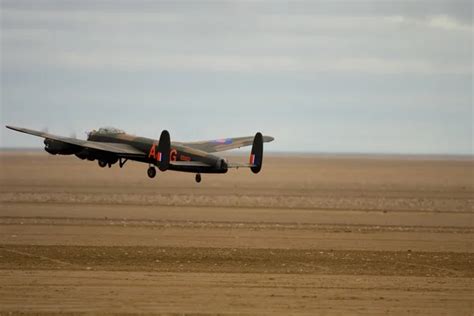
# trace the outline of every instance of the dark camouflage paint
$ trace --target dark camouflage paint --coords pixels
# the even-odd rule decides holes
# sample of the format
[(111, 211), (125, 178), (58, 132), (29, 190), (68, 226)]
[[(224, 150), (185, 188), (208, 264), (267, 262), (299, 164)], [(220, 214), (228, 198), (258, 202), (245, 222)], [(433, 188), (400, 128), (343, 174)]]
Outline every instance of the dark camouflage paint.
[[(131, 135), (126, 133), (106, 132), (93, 131), (89, 133), (87, 141), (54, 135), (47, 133), (23, 128), (7, 126), (9, 129), (45, 138), (45, 144), (49, 143), (51, 147), (51, 152), (46, 149), (50, 153), (54, 153), (54, 146), (59, 149), (57, 154), (74, 154), (82, 159), (99, 160), (114, 164), (120, 159), (127, 159), (157, 165), (156, 158), (150, 154), (151, 147), (158, 145), (158, 140)], [(229, 167), (226, 161), (221, 157), (211, 154), (214, 153), (252, 145), (254, 137), (251, 136), (247, 137), (229, 138), (218, 140), (194, 142), (171, 142), (171, 149), (170, 156), (171, 164), (168, 169), (177, 171), (199, 173), (226, 173)], [(263, 136), (263, 142), (271, 142), (275, 138), (268, 136)]]

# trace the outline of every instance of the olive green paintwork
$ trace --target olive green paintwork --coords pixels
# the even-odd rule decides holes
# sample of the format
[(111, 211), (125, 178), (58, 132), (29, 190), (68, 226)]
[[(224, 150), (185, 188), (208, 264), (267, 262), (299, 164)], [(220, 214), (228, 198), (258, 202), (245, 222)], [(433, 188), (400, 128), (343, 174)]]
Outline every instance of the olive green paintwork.
[[(158, 140), (131, 135), (114, 128), (103, 128), (89, 132), (87, 140), (58, 136), (47, 133), (19, 127), (5, 126), (9, 129), (45, 138), (45, 142), (55, 142), (56, 146), (67, 148), (67, 151), (58, 150), (56, 154), (69, 154), (73, 153), (81, 159), (98, 160), (111, 164), (115, 163), (120, 159), (127, 159), (157, 165), (156, 157), (151, 152), (152, 148), (158, 144)], [(171, 142), (170, 160), (171, 162), (169, 170), (199, 173), (225, 173), (230, 167), (253, 167), (249, 164), (229, 164), (222, 158), (212, 153), (229, 150), (252, 145), (255, 137), (248, 137), (228, 138), (215, 140), (194, 142)], [(268, 136), (263, 136), (263, 142), (271, 142), (275, 138)]]

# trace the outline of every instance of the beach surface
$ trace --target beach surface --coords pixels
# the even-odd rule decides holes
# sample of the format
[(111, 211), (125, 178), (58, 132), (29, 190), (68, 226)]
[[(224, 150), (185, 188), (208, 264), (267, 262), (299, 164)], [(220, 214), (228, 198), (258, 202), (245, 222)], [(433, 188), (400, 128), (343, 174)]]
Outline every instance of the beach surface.
[[(82, 161), (72, 156), (52, 156), (42, 152), (1, 152), (0, 157), (0, 314), (56, 313), (129, 314), (163, 313), (168, 314), (357, 314), (472, 315), (474, 311), (474, 212), (474, 161), (468, 158), (334, 155), (269, 155), (265, 157), (263, 171), (256, 176), (246, 169), (232, 170), (224, 175), (203, 175), (203, 183), (195, 183), (193, 174), (160, 171), (154, 180), (146, 176), (147, 164), (128, 162), (124, 167), (100, 168), (96, 162)], [(247, 157), (229, 156), (233, 161), (245, 161)]]

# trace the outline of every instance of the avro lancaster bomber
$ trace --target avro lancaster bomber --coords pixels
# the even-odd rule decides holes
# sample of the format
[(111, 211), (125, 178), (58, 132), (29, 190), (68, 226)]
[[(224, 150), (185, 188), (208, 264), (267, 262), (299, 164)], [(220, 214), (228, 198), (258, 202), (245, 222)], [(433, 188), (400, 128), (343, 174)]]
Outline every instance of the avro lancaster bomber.
[[(100, 167), (110, 167), (117, 163), (122, 168), (128, 160), (136, 161), (148, 164), (147, 174), (151, 178), (156, 177), (156, 167), (161, 171), (171, 170), (176, 171), (194, 173), (196, 182), (201, 182), (201, 173), (225, 173), (231, 168), (248, 167), (254, 174), (261, 171), (263, 160), (263, 143), (274, 141), (273, 137), (263, 135), (259, 132), (253, 137), (226, 138), (208, 141), (188, 142), (171, 142), (169, 131), (163, 130), (159, 140), (134, 136), (115, 128), (101, 128), (88, 133), (87, 140), (58, 136), (47, 133), (19, 127), (5, 126), (10, 129), (44, 138), (45, 150), (52, 155), (74, 155), (83, 160), (93, 161), (97, 160)], [(249, 163), (233, 163), (213, 153), (239, 148), (252, 145)]]

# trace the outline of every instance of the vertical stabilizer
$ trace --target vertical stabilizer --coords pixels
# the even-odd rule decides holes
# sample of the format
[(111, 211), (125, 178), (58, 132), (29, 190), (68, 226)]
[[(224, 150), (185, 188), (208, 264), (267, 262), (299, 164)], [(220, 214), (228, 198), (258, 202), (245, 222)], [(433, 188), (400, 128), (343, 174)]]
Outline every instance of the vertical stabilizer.
[(163, 130), (160, 137), (156, 155), (157, 164), (160, 171), (165, 171), (168, 169), (170, 162), (170, 154), (171, 146), (170, 135), (168, 131), (167, 130)]
[(255, 135), (254, 139), (249, 163), (253, 166), (251, 166), (251, 170), (254, 174), (259, 173), (262, 167), (263, 159), (263, 138), (262, 134), (259, 132)]

